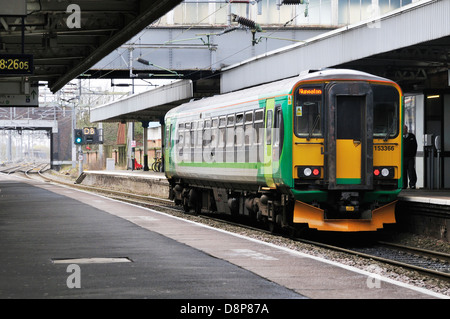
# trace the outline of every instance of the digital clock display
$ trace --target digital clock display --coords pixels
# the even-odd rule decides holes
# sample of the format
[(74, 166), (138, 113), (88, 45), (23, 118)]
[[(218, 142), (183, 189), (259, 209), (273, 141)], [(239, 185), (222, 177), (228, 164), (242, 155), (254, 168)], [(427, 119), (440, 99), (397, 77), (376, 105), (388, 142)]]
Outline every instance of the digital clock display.
[(33, 55), (23, 54), (0, 54), (0, 75), (28, 75), (33, 74)]

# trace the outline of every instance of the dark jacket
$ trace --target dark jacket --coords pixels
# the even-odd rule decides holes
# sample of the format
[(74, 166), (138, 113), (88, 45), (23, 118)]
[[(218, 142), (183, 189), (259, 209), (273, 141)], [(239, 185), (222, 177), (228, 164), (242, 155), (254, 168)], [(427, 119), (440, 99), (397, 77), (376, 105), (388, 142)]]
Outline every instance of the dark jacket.
[(415, 135), (411, 133), (408, 133), (406, 137), (403, 137), (404, 147), (404, 157), (414, 157), (416, 156), (417, 148), (417, 143)]

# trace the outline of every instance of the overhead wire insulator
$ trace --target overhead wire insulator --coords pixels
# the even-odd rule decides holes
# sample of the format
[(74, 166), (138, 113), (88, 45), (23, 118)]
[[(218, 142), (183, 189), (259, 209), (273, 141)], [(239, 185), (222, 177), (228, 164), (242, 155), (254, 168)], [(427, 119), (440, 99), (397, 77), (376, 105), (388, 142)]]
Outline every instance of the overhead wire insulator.
[(238, 16), (239, 15), (232, 14), (232, 21), (236, 22), (242, 25), (260, 32), (262, 31), (262, 29), (259, 24), (252, 20)]

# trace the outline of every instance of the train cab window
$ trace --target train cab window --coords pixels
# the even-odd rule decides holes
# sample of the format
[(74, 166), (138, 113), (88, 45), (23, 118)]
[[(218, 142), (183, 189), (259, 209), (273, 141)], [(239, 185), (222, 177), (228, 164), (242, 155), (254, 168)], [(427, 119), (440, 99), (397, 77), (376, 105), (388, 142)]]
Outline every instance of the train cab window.
[(322, 108), (322, 94), (323, 90), (322, 87), (299, 87), (295, 94), (295, 104), (294, 108), (295, 120), (295, 132), (298, 137), (304, 137), (308, 138), (315, 137), (322, 137), (322, 114), (321, 116)]
[(384, 139), (393, 138), (397, 136), (399, 132), (399, 114), (398, 116), (399, 108), (399, 99), (400, 99), (398, 91), (393, 86), (379, 85), (373, 85), (372, 89), (373, 91), (373, 99), (374, 103), (373, 116), (374, 116), (373, 131), (374, 138), (382, 138)]

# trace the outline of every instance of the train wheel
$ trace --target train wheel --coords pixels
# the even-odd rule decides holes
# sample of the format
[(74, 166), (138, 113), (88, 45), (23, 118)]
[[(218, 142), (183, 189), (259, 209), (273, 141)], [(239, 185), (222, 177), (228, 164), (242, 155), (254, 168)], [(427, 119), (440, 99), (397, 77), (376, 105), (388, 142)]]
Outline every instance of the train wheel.
[(182, 205), (183, 207), (184, 212), (187, 213), (190, 211), (189, 203), (187, 198), (184, 198), (183, 201)]
[(269, 231), (273, 234), (278, 232), (278, 226), (275, 222), (271, 221), (268, 221), (268, 227)]

